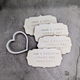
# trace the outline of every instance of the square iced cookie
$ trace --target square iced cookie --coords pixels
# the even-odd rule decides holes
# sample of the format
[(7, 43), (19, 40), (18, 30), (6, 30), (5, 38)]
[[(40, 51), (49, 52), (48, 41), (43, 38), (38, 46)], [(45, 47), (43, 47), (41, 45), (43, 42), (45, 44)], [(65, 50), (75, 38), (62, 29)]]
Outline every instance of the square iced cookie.
[(38, 41), (40, 37), (45, 36), (51, 36), (55, 35), (62, 36), (68, 36), (68, 34), (69, 34), (67, 25), (66, 25), (62, 23), (58, 23), (54, 24), (53, 23), (49, 24), (45, 24), (37, 26), (35, 28), (34, 32), (35, 40)]
[(71, 38), (70, 37), (62, 36), (46, 36), (44, 37), (39, 39), (38, 45), (37, 45), (39, 49), (48, 48), (46, 49), (51, 48), (60, 50), (62, 54), (65, 54), (70, 52), (72, 44), (71, 42)]
[(46, 15), (46, 16), (32, 17), (26, 19), (24, 24), (25, 32), (28, 34), (33, 35), (34, 31), (34, 27), (40, 25), (40, 24), (44, 24), (57, 23), (57, 21), (56, 17), (50, 15)]
[(28, 50), (28, 54), (26, 58), (28, 60), (28, 64), (31, 66), (36, 67), (52, 67), (59, 66), (60, 65), (62, 60), (62, 56), (60, 51), (56, 49), (34, 49), (29, 51)]

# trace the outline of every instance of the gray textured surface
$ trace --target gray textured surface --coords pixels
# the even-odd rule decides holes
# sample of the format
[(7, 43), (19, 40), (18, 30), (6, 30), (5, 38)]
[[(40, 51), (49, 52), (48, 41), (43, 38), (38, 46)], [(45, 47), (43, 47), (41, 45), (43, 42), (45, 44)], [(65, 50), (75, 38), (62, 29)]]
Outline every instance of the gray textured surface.
[[(4, 0), (7, 2), (1, 7), (0, 14), (0, 80), (80, 80), (80, 61), (79, 52), (80, 32), (79, 34), (80, 26), (80, 5), (79, 7), (80, 2), (79, 2), (76, 0), (73, 1), (73, 0), (37, 0)], [(51, 68), (35, 68), (28, 65), (27, 62), (26, 58), (27, 52), (24, 53), (19, 55), (13, 55), (8, 52), (5, 46), (6, 46), (7, 41), (12, 38), (13, 33), (19, 30), (24, 31), (23, 26), (24, 20), (27, 18), (33, 16), (46, 15), (48, 15), (46, 14), (55, 16), (58, 20), (58, 22), (64, 23), (64, 24), (68, 25), (69, 33), (70, 38), (71, 36), (73, 46), (72, 47), (71, 51), (69, 54), (63, 55), (63, 59), (61, 64), (59, 67)], [(21, 35), (20, 35), (15, 38), (17, 38), (16, 42), (11, 44), (11, 48), (16, 51), (21, 50), (25, 48), (25, 38)], [(29, 50), (36, 48), (36, 43), (33, 36), (29, 36), (28, 34), (29, 40)], [(0, 3), (2, 4), (1, 1)]]

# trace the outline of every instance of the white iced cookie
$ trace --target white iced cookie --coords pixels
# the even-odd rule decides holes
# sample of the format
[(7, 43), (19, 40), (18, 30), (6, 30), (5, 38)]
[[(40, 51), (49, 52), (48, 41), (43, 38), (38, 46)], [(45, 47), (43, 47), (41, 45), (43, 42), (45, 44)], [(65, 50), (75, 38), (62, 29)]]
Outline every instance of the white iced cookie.
[(28, 54), (26, 58), (28, 60), (28, 64), (31, 66), (36, 67), (52, 67), (59, 66), (61, 64), (62, 56), (60, 51), (55, 49), (35, 49), (28, 51)]
[(71, 41), (70, 37), (62, 36), (51, 36), (53, 37), (49, 36), (45, 36), (45, 37), (39, 39), (38, 45), (37, 45), (39, 49), (46, 48), (52, 48), (60, 50), (62, 54), (65, 54), (70, 52), (72, 44)]
[(57, 21), (56, 17), (50, 15), (46, 15), (46, 16), (32, 17), (26, 19), (24, 24), (25, 32), (28, 34), (33, 35), (34, 29), (34, 27), (40, 25), (40, 24), (44, 24), (57, 23)]
[(67, 35), (69, 34), (67, 25), (65, 25), (62, 23), (58, 23), (54, 24), (53, 23), (49, 24), (45, 24), (37, 26), (35, 28), (34, 33), (35, 39), (37, 42), (39, 38), (43, 36), (47, 36), (46, 35), (48, 36), (53, 35), (65, 36), (69, 36)]

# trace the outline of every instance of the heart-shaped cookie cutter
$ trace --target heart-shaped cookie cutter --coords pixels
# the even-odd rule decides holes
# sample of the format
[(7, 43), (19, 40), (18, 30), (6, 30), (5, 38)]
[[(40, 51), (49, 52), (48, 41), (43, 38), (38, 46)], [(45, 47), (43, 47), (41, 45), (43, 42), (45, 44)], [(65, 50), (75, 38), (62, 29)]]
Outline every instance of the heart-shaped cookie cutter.
[[(27, 51), (28, 49), (28, 39), (27, 35), (23, 32), (22, 31), (18, 31), (13, 34), (13, 39), (12, 39), (7, 42), (6, 47), (9, 52), (13, 54), (19, 54)], [(13, 42), (15, 41), (15, 36), (18, 34), (23, 34), (26, 38), (26, 49), (18, 52), (15, 52), (11, 50), (9, 45)]]

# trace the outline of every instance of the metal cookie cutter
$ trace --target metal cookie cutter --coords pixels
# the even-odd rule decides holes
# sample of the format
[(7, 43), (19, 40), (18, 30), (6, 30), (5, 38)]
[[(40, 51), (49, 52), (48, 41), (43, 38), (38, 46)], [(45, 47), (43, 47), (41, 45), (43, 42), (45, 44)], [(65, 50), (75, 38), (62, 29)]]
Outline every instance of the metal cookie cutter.
[[(23, 32), (22, 31), (18, 31), (13, 34), (13, 39), (12, 39), (7, 42), (6, 47), (9, 52), (13, 54), (19, 54), (24, 52), (28, 50), (28, 39), (27, 35)], [(15, 36), (18, 34), (23, 34), (26, 38), (26, 49), (18, 52), (15, 52), (11, 50), (9, 44), (10, 46), (10, 43), (15, 41)]]

